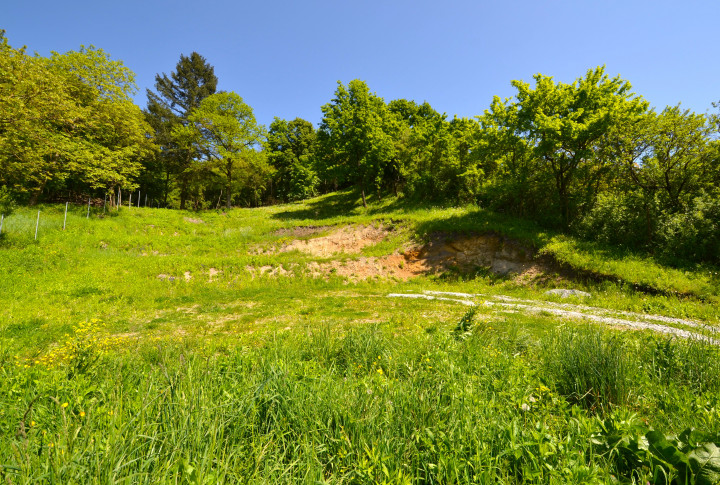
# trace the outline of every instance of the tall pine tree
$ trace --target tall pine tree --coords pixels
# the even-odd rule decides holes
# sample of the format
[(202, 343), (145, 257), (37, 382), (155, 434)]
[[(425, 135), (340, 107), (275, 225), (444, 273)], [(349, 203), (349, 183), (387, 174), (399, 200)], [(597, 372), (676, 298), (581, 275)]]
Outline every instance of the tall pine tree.
[(146, 114), (148, 121), (155, 130), (157, 142), (161, 147), (157, 166), (164, 196), (166, 205), (173, 177), (180, 190), (180, 209), (184, 209), (188, 198), (191, 179), (193, 172), (191, 168), (197, 154), (192, 147), (182, 146), (173, 137), (173, 129), (179, 125), (186, 126), (191, 112), (201, 104), (202, 100), (216, 92), (217, 82), (213, 67), (197, 51), (188, 56), (181, 55), (175, 71), (168, 75), (164, 73), (156, 75), (155, 92), (147, 89), (148, 103)]

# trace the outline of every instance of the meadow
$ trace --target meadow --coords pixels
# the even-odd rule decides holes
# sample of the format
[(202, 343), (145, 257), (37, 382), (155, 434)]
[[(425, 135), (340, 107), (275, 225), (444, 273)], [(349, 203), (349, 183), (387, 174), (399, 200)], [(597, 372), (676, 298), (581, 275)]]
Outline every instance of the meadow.
[[(375, 201), (363, 210), (354, 192), (342, 192), (294, 204), (226, 211), (189, 212), (132, 207), (113, 210), (73, 208), (62, 231), (64, 205), (23, 208), (4, 221), (0, 253), (0, 479), (10, 483), (715, 483), (720, 479), (720, 354), (711, 341), (719, 324), (720, 278), (712, 266), (670, 267), (659, 260), (544, 231), (529, 222), (501, 216), (477, 208), (409, 207), (394, 199)], [(449, 266), (407, 279), (387, 274), (356, 274), (343, 269), (372, 265), (439, 237), (496, 234), (536, 251), (549, 272), (524, 279), (476, 268)], [(654, 314), (676, 319), (666, 325), (697, 334), (688, 339), (559, 317), (550, 311), (529, 312), (483, 304), (500, 297), (555, 305), (574, 304), (634, 315)], [(354, 252), (315, 255), (288, 245), (323, 237), (343, 227), (384, 228), (386, 234)], [(427, 295), (426, 291), (475, 295), (472, 307), (449, 299), (389, 298), (392, 293)], [(562, 299), (544, 294), (549, 288), (572, 288), (589, 292), (591, 297)], [(37, 241), (34, 237), (37, 209), (41, 215)]]

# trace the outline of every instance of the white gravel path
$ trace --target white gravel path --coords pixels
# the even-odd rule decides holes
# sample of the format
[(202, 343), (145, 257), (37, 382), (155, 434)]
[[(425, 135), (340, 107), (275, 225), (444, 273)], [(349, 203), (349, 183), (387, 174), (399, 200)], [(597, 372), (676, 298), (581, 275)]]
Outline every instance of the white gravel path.
[(642, 330), (651, 330), (657, 332), (685, 338), (693, 338), (706, 340), (716, 345), (720, 345), (720, 340), (677, 327), (660, 324), (658, 322), (708, 330), (715, 332), (719, 329), (695, 321), (656, 315), (646, 314), (566, 303), (560, 303), (538, 300), (531, 300), (519, 299), (503, 295), (493, 295), (432, 291), (423, 291), (423, 293), (393, 293), (386, 296), (393, 298), (409, 298), (455, 302), (467, 306), (482, 305), (488, 307), (494, 307), (503, 312), (545, 313), (571, 319), (588, 321), (601, 324), (622, 326)]

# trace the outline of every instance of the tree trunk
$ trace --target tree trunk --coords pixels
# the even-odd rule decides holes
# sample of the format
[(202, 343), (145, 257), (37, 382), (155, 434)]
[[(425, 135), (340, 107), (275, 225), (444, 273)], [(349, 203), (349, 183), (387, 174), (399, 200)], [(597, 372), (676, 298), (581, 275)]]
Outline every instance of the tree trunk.
[(365, 193), (365, 189), (363, 186), (361, 190), (363, 206), (365, 208), (367, 208), (366, 197)]
[(32, 206), (36, 206), (39, 201), (40, 196), (41, 196), (45, 186), (45, 182), (43, 182), (42, 185), (32, 192), (32, 194), (29, 200), (29, 205)]
[(645, 211), (646, 233), (646, 246), (650, 247), (652, 240), (652, 225), (649, 206), (646, 200), (644, 207)]
[(180, 199), (180, 210), (185, 210), (186, 203), (187, 197), (187, 180), (183, 179), (181, 184)]
[(231, 185), (232, 181), (233, 163), (231, 158), (229, 160), (226, 164), (226, 209), (229, 210), (231, 209), (232, 193)]
[(169, 187), (170, 183), (171, 175), (170, 171), (166, 171), (166, 174), (163, 193), (163, 202), (165, 207), (167, 207), (168, 199)]
[(569, 227), (569, 221), (570, 217), (568, 188), (567, 179), (562, 170), (558, 170), (555, 175), (557, 193), (563, 228), (566, 229)]

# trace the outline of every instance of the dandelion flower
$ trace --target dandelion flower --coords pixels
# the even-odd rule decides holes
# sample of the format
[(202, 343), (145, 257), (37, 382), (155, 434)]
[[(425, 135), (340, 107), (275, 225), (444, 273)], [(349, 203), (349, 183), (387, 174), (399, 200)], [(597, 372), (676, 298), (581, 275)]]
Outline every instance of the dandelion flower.
[(61, 404), (62, 409), (63, 408), (67, 408), (69, 404), (68, 402), (65, 402)]
[(80, 418), (85, 417), (86, 413), (83, 411), (82, 410), (79, 414), (79, 416), (82, 417)]

